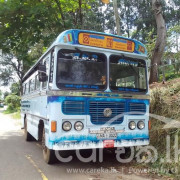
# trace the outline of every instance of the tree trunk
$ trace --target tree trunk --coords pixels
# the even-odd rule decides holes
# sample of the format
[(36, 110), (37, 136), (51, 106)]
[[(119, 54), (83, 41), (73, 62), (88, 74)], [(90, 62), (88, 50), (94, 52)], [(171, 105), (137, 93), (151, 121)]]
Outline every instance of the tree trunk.
[(83, 21), (82, 8), (82, 0), (79, 0), (79, 15), (81, 28), (82, 29), (84, 28), (82, 27), (83, 25)]
[(117, 31), (117, 35), (123, 35), (121, 34), (120, 25), (120, 17), (118, 11), (117, 4), (117, 0), (113, 0), (113, 5), (115, 18)]
[(156, 21), (157, 27), (157, 37), (155, 46), (151, 61), (150, 79), (150, 83), (157, 82), (158, 80), (158, 65), (160, 64), (164, 51), (164, 50), (166, 43), (166, 32), (165, 21), (163, 17), (162, 11), (162, 7), (161, 0), (152, 0), (152, 6), (154, 13)]

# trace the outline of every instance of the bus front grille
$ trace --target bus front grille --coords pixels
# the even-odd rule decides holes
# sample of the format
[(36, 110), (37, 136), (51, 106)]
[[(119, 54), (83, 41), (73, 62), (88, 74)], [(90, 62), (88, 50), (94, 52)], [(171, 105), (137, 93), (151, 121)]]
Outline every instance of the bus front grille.
[[(101, 125), (106, 123), (112, 119), (111, 124), (119, 124), (123, 122), (123, 118), (122, 113), (125, 113), (126, 108), (125, 103), (126, 102), (99, 102), (95, 101), (97, 102), (90, 102), (89, 105), (89, 113), (91, 117), (91, 122), (94, 124), (101, 124)], [(106, 108), (110, 108), (112, 112), (111, 116), (109, 117), (105, 117), (104, 112), (104, 111)]]
[(80, 115), (85, 114), (85, 102), (83, 101), (63, 101), (62, 106), (62, 110), (64, 114), (72, 115), (76, 114), (74, 115)]
[[(120, 124), (123, 122), (124, 114), (135, 115), (142, 115), (146, 113), (146, 105), (145, 103), (125, 102), (119, 102), (99, 101), (90, 101), (88, 104), (88, 101), (71, 101), (67, 100), (62, 102), (62, 111), (64, 114), (71, 115), (85, 115), (89, 114), (91, 118), (91, 122), (94, 124), (98, 125), (102, 125), (110, 121), (111, 124)], [(104, 114), (105, 109), (111, 109), (111, 115), (107, 117)], [(89, 104), (89, 108), (87, 108), (88, 106)]]
[(139, 115), (147, 113), (146, 112), (146, 104), (144, 103), (129, 103), (129, 110), (130, 114), (136, 115), (140, 114)]

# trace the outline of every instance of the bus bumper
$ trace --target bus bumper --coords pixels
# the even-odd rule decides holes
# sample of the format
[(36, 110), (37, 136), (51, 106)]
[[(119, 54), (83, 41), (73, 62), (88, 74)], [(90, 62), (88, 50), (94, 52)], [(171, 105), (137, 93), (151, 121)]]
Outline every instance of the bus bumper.
[[(52, 145), (52, 149), (55, 150), (71, 150), (84, 149), (88, 149), (105, 148), (109, 148), (126, 147), (137, 146), (148, 145), (149, 143), (149, 139), (139, 139), (135, 140), (108, 140), (92, 141), (86, 141), (74, 142), (70, 141), (54, 143)], [(109, 146), (108, 147), (107, 142), (109, 141), (111, 142)]]

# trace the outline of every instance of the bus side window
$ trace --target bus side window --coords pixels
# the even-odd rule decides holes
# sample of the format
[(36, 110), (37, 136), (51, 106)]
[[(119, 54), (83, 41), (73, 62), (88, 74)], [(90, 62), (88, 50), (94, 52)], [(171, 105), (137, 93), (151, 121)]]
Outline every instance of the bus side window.
[(49, 86), (50, 90), (52, 87), (53, 77), (54, 63), (54, 57), (55, 53), (54, 55), (54, 49), (51, 53), (50, 67), (49, 80)]
[(24, 84), (23, 87), (23, 96), (25, 94), (26, 90), (26, 84)]
[(28, 83), (26, 83), (25, 86), (25, 94), (28, 94)]
[(30, 93), (34, 91), (34, 79), (31, 79), (29, 83), (29, 91)]
[(35, 90), (39, 90), (40, 88), (40, 84), (39, 79), (37, 74), (35, 77)]
[[(46, 59), (45, 60), (43, 64), (46, 66), (46, 73), (48, 76), (49, 66), (49, 57)], [(42, 89), (46, 89), (47, 85), (47, 80), (46, 82), (42, 82)]]
[(35, 79), (33, 77), (31, 87), (31, 92), (33, 92), (35, 88)]
[(31, 80), (29, 80), (29, 84), (28, 93), (30, 93), (30, 90)]

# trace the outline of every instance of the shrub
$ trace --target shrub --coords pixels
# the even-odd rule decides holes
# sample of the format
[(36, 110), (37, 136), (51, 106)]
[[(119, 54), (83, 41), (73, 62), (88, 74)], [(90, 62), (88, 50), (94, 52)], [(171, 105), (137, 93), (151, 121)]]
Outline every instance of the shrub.
[[(180, 76), (180, 74), (168, 73), (166, 73), (165, 76), (166, 81), (173, 80), (171, 79), (179, 78)], [(160, 83), (163, 79), (163, 77), (161, 74), (159, 79)]]
[[(152, 168), (166, 169), (170, 171), (164, 173), (167, 175), (171, 175), (173, 174), (174, 176), (178, 175), (174, 172), (170, 172), (172, 168), (180, 170), (180, 164), (179, 164), (174, 161), (175, 153), (174, 147), (175, 139), (175, 135), (178, 135), (180, 142), (180, 131), (178, 127), (168, 128), (164, 129), (164, 125), (166, 124), (156, 119), (151, 117), (150, 119), (151, 119), (152, 128), (150, 131), (150, 144), (156, 148), (159, 156), (157, 161), (155, 163), (151, 163)], [(177, 81), (176, 83), (168, 85), (169, 86), (155, 88), (151, 90), (151, 97), (150, 112), (153, 114), (159, 115), (168, 118), (173, 119), (177, 121), (180, 121), (180, 82)], [(172, 162), (166, 162), (167, 155), (166, 149), (167, 151), (167, 143), (166, 139), (167, 135), (169, 135), (171, 140), (170, 142), (170, 146), (168, 146), (170, 149), (171, 154), (170, 159), (171, 157)], [(160, 161), (162, 157), (166, 161)]]
[(20, 106), (20, 100), (21, 100), (19, 96), (12, 94), (8, 95), (5, 99), (5, 102), (8, 106), (7, 110), (11, 112), (14, 112), (18, 110)]

